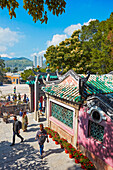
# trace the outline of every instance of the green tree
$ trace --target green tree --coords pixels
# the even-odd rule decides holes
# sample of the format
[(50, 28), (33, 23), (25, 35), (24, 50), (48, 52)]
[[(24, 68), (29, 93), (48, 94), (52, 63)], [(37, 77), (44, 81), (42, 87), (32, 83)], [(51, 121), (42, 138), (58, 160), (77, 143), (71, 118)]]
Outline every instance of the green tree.
[(1, 81), (2, 83), (5, 78), (5, 70), (4, 72), (5, 65), (4, 60), (1, 59), (1, 55), (0, 58), (0, 83)]
[(24, 80), (28, 80), (28, 78), (30, 75), (35, 76), (32, 70), (30, 69), (28, 70), (24, 70), (23, 74), (22, 72), (21, 75), (22, 79)]
[[(47, 14), (46, 5), (48, 10), (48, 11), (52, 12), (53, 15), (57, 15), (58, 16), (62, 14), (64, 11), (65, 13), (65, 8), (66, 4), (65, 0), (23, 0), (24, 5), (23, 6), (23, 7), (28, 13), (30, 15), (33, 17), (33, 21), (35, 22), (39, 20), (40, 20), (42, 24), (43, 22), (47, 23), (48, 17), (47, 18)], [(16, 19), (16, 16), (15, 9), (19, 7), (19, 0), (0, 0), (0, 6), (3, 10), (6, 6), (9, 12), (10, 18), (15, 17)]]
[(62, 41), (58, 46), (53, 46), (53, 45), (47, 48), (46, 54), (44, 56), (46, 59), (46, 63), (50, 63), (50, 68), (53, 72), (54, 71), (58, 68), (57, 67), (61, 68), (59, 67), (63, 66), (64, 70), (64, 72), (66, 72), (70, 69), (72, 69), (77, 72), (80, 73), (83, 71), (81, 64), (82, 62), (82, 56), (83, 50), (81, 48), (81, 43), (79, 39), (80, 30), (76, 30), (78, 31), (74, 31), (71, 37), (67, 39), (64, 40), (66, 41)]
[(113, 71), (113, 57), (112, 53), (113, 47), (112, 37), (113, 23), (113, 13), (111, 13), (110, 18), (105, 21), (99, 22), (98, 20), (90, 22), (88, 26), (83, 26), (81, 32), (81, 39), (82, 43), (83, 55), (85, 59), (86, 63), (85, 64), (88, 70), (89, 70), (93, 73), (99, 72), (97, 73), (101, 74), (104, 74), (110, 72), (112, 69)]
[(10, 67), (6, 67), (5, 70), (5, 72), (11, 72), (11, 68)]
[(14, 73), (18, 72), (18, 67), (16, 67), (11, 71)]

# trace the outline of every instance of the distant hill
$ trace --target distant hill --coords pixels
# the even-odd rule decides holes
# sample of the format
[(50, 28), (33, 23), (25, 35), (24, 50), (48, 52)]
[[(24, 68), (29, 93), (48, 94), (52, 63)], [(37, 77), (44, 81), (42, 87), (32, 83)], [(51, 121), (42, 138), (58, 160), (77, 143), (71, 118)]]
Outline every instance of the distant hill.
[(10, 60), (10, 58), (6, 57), (1, 57), (1, 59), (3, 59), (5, 61)]
[(33, 61), (31, 61), (31, 60), (24, 57), (16, 58), (12, 58), (8, 60), (6, 59), (7, 60), (4, 59), (5, 57), (2, 58), (5, 60), (5, 65), (6, 67), (10, 67), (11, 69), (15, 69), (13, 68), (18, 67), (18, 71), (24, 70), (26, 67), (31, 66), (33, 65)]
[[(16, 58), (1, 57), (1, 60), (2, 58), (5, 62), (5, 66), (7, 67), (11, 67), (9, 68), (14, 69), (16, 67), (18, 67), (18, 71), (22, 71), (23, 70), (27, 67), (29, 66), (33, 66), (33, 61), (32, 61), (29, 59), (24, 57)], [(46, 62), (45, 64), (46, 61), (44, 59), (43, 64), (43, 68), (47, 67), (46, 66)]]

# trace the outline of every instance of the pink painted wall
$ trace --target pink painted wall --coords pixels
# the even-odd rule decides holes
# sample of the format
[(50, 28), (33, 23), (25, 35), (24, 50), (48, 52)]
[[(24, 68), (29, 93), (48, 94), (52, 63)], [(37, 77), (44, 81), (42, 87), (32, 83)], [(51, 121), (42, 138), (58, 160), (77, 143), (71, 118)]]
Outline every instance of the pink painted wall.
[(68, 76), (67, 78), (60, 83), (60, 86), (62, 84), (73, 85), (78, 86), (78, 82), (74, 80), (71, 76)]
[(96, 156), (97, 156), (112, 167), (113, 167), (113, 123), (109, 117), (107, 115), (107, 121), (104, 121), (104, 120), (100, 123), (99, 124), (103, 126), (104, 126), (104, 136), (103, 141), (102, 143), (92, 138), (88, 137), (88, 122), (89, 118), (91, 121), (91, 116), (86, 113), (87, 111), (83, 108), (81, 108), (79, 112), (79, 116), (78, 131), (78, 143), (82, 145), (85, 148), (91, 152)]

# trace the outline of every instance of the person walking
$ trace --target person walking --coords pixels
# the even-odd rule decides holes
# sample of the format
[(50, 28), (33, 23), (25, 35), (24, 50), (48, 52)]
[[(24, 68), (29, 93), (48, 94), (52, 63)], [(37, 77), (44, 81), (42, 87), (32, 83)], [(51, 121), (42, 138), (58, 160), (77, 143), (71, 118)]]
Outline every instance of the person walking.
[(24, 112), (22, 116), (22, 128), (23, 132), (27, 131), (28, 119), (27, 114), (26, 116), (26, 112)]
[(14, 88), (14, 95), (16, 92), (16, 85)]
[(19, 92), (18, 96), (18, 100), (21, 101), (21, 96)]
[(19, 119), (22, 123), (22, 121), (23, 109), (21, 109), (19, 113), (20, 116)]
[(10, 146), (16, 145), (15, 144), (15, 135), (17, 135), (21, 140), (22, 143), (24, 139), (20, 134), (19, 135), (21, 127), (20, 123), (22, 123), (17, 120), (17, 116), (14, 116), (13, 129), (13, 142)]
[(41, 114), (42, 106), (40, 99), (38, 102), (38, 107), (39, 115), (43, 114), (42, 113)]
[(40, 124), (40, 129), (37, 133), (35, 139), (36, 141), (38, 138), (38, 142), (40, 149), (40, 157), (42, 160), (43, 156), (43, 154), (44, 150), (43, 152), (44, 147), (44, 143), (46, 140), (47, 137), (47, 142), (49, 142), (47, 133), (43, 126), (43, 124)]
[(10, 95), (8, 95), (8, 99), (6, 100), (10, 101)]
[(27, 104), (29, 101), (29, 99), (27, 95), (26, 102)]
[(24, 94), (24, 97), (23, 102), (26, 103), (26, 94)]

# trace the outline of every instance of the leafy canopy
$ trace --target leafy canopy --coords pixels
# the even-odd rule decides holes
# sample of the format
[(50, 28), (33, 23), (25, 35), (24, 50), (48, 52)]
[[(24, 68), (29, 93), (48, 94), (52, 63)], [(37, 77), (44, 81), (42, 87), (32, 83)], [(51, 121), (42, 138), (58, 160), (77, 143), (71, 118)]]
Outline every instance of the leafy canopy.
[(4, 70), (5, 66), (4, 60), (1, 59), (1, 55), (0, 57), (0, 82), (4, 82), (3, 81), (5, 77), (5, 68)]
[(47, 48), (45, 56), (46, 60), (46, 63), (50, 63), (50, 68), (53, 72), (54, 71), (59, 67), (59, 69), (62, 65), (64, 69), (64, 73), (68, 71), (70, 69), (72, 69), (78, 73), (87, 73), (85, 72), (89, 70), (92, 73), (106, 74), (113, 70), (113, 13), (111, 13), (110, 18), (105, 21), (98, 22), (100, 21), (97, 21), (99, 20), (91, 21), (88, 26), (84, 25), (81, 29), (82, 30), (74, 31), (70, 38), (66, 39), (60, 43), (56, 46), (53, 45)]
[[(50, 67), (51, 71), (55, 71), (57, 68), (58, 67), (60, 68), (62, 65), (64, 69), (64, 72), (66, 72), (70, 69), (73, 69), (75, 71), (81, 72), (82, 70), (81, 64), (80, 59), (81, 61), (81, 56), (83, 52), (81, 48), (81, 44), (79, 38), (80, 30), (76, 30), (78, 31), (74, 31), (71, 37), (66, 39), (60, 43), (59, 44), (58, 46), (53, 46), (53, 45), (47, 48), (46, 54), (44, 56), (46, 59), (46, 63), (50, 63)], [(78, 64), (79, 62), (79, 66)]]
[[(30, 15), (33, 17), (33, 21), (36, 23), (39, 19), (41, 22), (42, 23), (47, 23), (48, 18), (47, 15), (47, 10), (45, 10), (47, 4), (47, 7), (48, 11), (52, 12), (53, 15), (57, 15), (57, 16), (61, 15), (64, 11), (65, 13), (65, 8), (66, 4), (65, 0), (23, 0), (24, 5), (23, 6), (23, 7), (28, 13)], [(11, 20), (13, 16), (14, 17), (16, 18), (16, 16), (15, 9), (19, 7), (19, 0), (0, 0), (0, 6), (3, 10), (6, 6), (9, 12), (10, 18)]]

